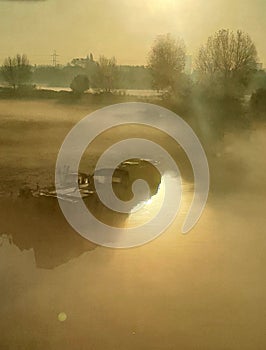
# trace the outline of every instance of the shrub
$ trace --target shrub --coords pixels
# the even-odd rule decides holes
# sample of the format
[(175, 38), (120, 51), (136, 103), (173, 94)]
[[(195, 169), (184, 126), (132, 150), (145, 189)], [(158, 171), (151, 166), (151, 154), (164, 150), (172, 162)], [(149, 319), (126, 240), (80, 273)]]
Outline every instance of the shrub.
[(88, 76), (80, 74), (82, 75), (77, 75), (72, 81), (70, 85), (70, 87), (74, 93), (79, 95), (83, 94), (86, 90), (88, 90), (90, 86), (89, 85), (89, 81)]
[(252, 95), (250, 101), (250, 108), (252, 112), (253, 113), (258, 117), (266, 117), (266, 89), (260, 88), (261, 89), (257, 89)]

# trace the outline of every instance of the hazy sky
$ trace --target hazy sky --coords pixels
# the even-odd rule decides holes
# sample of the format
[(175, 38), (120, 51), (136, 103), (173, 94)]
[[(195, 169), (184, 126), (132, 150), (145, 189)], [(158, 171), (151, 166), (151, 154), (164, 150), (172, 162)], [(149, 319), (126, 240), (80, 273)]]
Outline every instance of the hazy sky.
[(12, 0), (0, 1), (0, 61), (8, 55), (12, 55), (18, 52), (28, 54), (32, 63), (50, 63), (53, 50), (55, 49), (59, 55), (59, 63), (65, 63), (75, 57), (81, 57), (93, 52), (96, 59), (100, 53), (109, 56), (116, 56), (119, 64), (145, 64), (148, 51), (156, 35), (169, 32), (184, 39), (189, 53), (194, 54), (201, 43), (205, 41), (208, 35), (221, 28), (242, 29), (249, 33), (256, 44), (261, 59), (266, 65), (266, 0), (48, 0), (42, 1)]

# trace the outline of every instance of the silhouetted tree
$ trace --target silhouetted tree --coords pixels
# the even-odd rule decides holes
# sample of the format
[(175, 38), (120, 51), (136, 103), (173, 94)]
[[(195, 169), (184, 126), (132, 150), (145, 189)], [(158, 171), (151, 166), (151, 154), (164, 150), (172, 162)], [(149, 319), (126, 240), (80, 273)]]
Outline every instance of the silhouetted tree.
[(90, 86), (89, 85), (89, 80), (87, 76), (82, 74), (75, 76), (70, 85), (70, 87), (74, 93), (78, 94), (78, 95), (82, 94), (87, 90), (88, 90)]
[(261, 88), (259, 89), (258, 89), (254, 92), (253, 93), (250, 100), (250, 106), (253, 118), (255, 116), (261, 118), (266, 119), (266, 89)]
[(255, 72), (253, 76), (252, 74), (252, 80), (251, 80), (249, 88), (252, 93), (254, 91), (261, 88), (266, 89), (266, 71), (262, 70), (259, 70)]
[(218, 31), (213, 35), (209, 37), (206, 44), (200, 48), (196, 61), (196, 68), (199, 81), (209, 84), (213, 87), (220, 88), (224, 91), (231, 93), (242, 87), (243, 88), (247, 86), (251, 77), (251, 73), (255, 71), (257, 66), (257, 53), (255, 45), (249, 36), (249, 35), (239, 30), (235, 33), (231, 31), (223, 29)]
[(97, 65), (95, 77), (95, 85), (98, 87), (103, 89), (104, 91), (109, 92), (114, 89), (117, 85), (118, 81), (118, 69), (115, 56), (109, 59), (104, 56), (100, 56)]
[(10, 57), (6, 58), (3, 65), (1, 69), (2, 75), (6, 82), (15, 89), (19, 86), (20, 86), (26, 83), (30, 80), (32, 72), (31, 71), (31, 67), (28, 59), (26, 55), (22, 55), (18, 54), (14, 57)]
[(170, 34), (166, 34), (157, 37), (149, 54), (148, 61), (148, 66), (151, 70), (152, 75), (153, 79), (153, 84), (156, 89), (169, 90), (175, 91), (177, 86), (178, 81), (185, 67), (185, 47), (184, 43), (180, 40), (176, 40), (172, 38)]

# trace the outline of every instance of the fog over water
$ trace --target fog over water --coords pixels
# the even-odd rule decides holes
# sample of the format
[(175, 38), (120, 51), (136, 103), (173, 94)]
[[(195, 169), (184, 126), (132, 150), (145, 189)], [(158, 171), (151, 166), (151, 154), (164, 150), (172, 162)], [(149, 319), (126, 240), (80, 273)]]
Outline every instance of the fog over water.
[[(179, 216), (167, 231), (153, 242), (137, 248), (118, 250), (99, 247), (82, 238), (69, 227), (55, 202), (37, 202), (33, 199), (24, 200), (11, 196), (0, 199), (1, 234), (0, 253), (1, 297), (0, 320), (2, 349), (85, 349), (174, 349), (261, 349), (265, 349), (266, 293), (265, 270), (266, 257), (265, 218), (265, 126), (255, 125), (248, 131), (226, 136), (224, 151), (209, 158), (211, 177), (211, 190), (207, 205), (197, 225), (186, 235), (181, 235), (181, 229), (194, 187), (188, 184), (184, 186), (184, 199)], [(23, 177), (16, 172), (16, 161), (19, 157), (18, 148), (26, 154), (29, 163), (25, 163), (24, 176), (28, 171), (28, 179), (34, 183), (31, 167), (33, 163), (40, 168), (41, 160), (52, 167), (53, 161), (51, 147), (56, 149), (69, 126), (58, 127), (57, 133), (49, 123), (49, 108), (38, 139), (38, 152), (28, 146), (34, 119), (28, 124), (23, 137), (16, 144), (12, 142), (12, 134), (17, 124), (26, 128), (21, 115), (15, 111), (18, 106), (12, 106), (10, 124), (2, 122), (3, 140), (8, 128), (10, 143), (2, 147), (1, 167), (8, 157), (13, 156), (13, 167), (8, 167), (11, 179)], [(122, 218), (122, 225), (132, 224), (132, 217)], [(158, 203), (155, 196), (150, 204), (150, 213)], [(77, 119), (84, 114), (82, 108), (71, 117)], [(35, 109), (37, 105), (28, 105), (27, 116)], [(1, 170), (2, 183), (9, 172)], [(64, 312), (68, 318), (64, 321), (57, 316)]]

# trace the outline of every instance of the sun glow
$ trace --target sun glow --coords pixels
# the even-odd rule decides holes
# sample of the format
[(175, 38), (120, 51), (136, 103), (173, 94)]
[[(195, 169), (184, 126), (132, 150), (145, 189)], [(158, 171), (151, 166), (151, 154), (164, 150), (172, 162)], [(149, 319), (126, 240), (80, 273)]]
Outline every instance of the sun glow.
[(154, 0), (149, 2), (149, 7), (156, 10), (167, 10), (172, 8), (176, 5), (176, 1), (172, 0)]
[(165, 187), (163, 179), (161, 183), (162, 184), (160, 184), (156, 195), (153, 196), (144, 202), (140, 203), (139, 204), (132, 212), (129, 216), (127, 220), (127, 227), (136, 227), (140, 225), (144, 225), (142, 224), (149, 221), (156, 215), (157, 215), (161, 208), (163, 204), (165, 192)]

